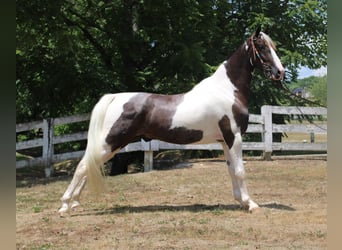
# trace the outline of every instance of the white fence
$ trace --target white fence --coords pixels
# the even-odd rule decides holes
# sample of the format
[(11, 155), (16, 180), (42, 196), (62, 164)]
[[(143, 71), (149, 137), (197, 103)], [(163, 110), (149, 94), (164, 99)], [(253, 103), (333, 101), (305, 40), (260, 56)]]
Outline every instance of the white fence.
[[(258, 133), (262, 135), (262, 142), (243, 142), (243, 150), (254, 150), (263, 151), (265, 159), (270, 159), (271, 155), (274, 150), (292, 151), (327, 151), (327, 142), (320, 143), (285, 142), (273, 142), (273, 133), (300, 133), (323, 134), (327, 134), (327, 125), (303, 124), (274, 124), (272, 121), (272, 114), (299, 115), (318, 115), (327, 116), (327, 109), (319, 107), (302, 107), (292, 106), (288, 107), (278, 106), (267, 106), (262, 106), (261, 115), (251, 114), (249, 118), (249, 125), (246, 133)], [(89, 121), (90, 115), (88, 114), (59, 118), (46, 119), (39, 121), (16, 125), (16, 133), (40, 129), (43, 131), (43, 137), (36, 139), (16, 142), (16, 151), (37, 147), (42, 147), (42, 156), (32, 159), (20, 160), (16, 162), (16, 168), (38, 165), (45, 165), (46, 175), (50, 176), (53, 170), (52, 163), (70, 159), (80, 159), (85, 151), (76, 151), (59, 154), (54, 154), (54, 145), (67, 142), (81, 141), (87, 139), (87, 131), (57, 136), (54, 134), (55, 126), (85, 121)], [(168, 149), (195, 150), (222, 150), (221, 143), (207, 144), (191, 144), (185, 145), (173, 144), (155, 140), (147, 142), (142, 141), (129, 144), (119, 152), (144, 151), (144, 171), (150, 171), (153, 167), (153, 151)]]

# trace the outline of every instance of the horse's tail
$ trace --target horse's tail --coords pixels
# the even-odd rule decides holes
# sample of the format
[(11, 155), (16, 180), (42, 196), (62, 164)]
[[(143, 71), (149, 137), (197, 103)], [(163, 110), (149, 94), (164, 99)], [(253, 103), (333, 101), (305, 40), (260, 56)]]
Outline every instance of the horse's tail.
[(103, 158), (103, 148), (104, 142), (103, 127), (106, 114), (108, 107), (115, 97), (115, 94), (105, 94), (100, 100), (94, 107), (91, 115), (89, 127), (88, 132), (88, 138), (86, 150), (83, 159), (85, 163), (86, 168), (87, 184), (90, 190), (95, 193), (99, 193), (104, 191), (105, 187), (104, 182)]

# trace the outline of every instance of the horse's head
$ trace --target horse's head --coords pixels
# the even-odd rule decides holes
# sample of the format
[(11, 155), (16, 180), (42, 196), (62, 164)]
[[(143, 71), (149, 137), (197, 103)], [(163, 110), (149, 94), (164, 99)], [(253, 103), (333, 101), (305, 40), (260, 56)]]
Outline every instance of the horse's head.
[(279, 81), (283, 79), (285, 70), (279, 58), (276, 53), (276, 49), (275, 45), (269, 36), (262, 32), (260, 26), (255, 33), (250, 37), (247, 44), (253, 49), (250, 50), (250, 62), (254, 67), (258, 68), (264, 72), (265, 76), (269, 78), (274, 81)]

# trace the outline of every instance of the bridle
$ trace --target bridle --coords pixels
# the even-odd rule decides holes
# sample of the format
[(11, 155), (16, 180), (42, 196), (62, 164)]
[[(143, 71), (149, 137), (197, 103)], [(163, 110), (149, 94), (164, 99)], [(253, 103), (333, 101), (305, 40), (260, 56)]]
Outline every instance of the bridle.
[[(271, 70), (272, 70), (270, 65), (266, 64), (263, 59), (262, 59), (258, 50), (256, 47), (254, 42), (255, 42), (257, 38), (253, 37), (249, 38), (252, 49), (253, 54), (250, 58), (250, 63), (253, 68), (255, 67), (253, 63), (258, 58), (262, 66), (264, 75), (268, 78), (271, 78), (272, 74)], [(293, 100), (295, 98), (310, 104), (322, 107), (326, 107), (317, 102), (309, 100), (305, 98), (297, 96), (285, 85), (281, 83), (281, 80), (273, 80), (274, 86), (283, 90), (286, 95), (286, 97)], [(327, 130), (320, 126), (307, 119), (310, 123), (324, 130)], [(298, 106), (296, 106), (297, 108), (303, 116), (305, 116)]]
[[(261, 57), (259, 52), (255, 46), (254, 42), (256, 41), (256, 38), (252, 38), (251, 36), (250, 41), (252, 46), (253, 56), (254, 61), (255, 60), (257, 56), (258, 58), (263, 65), (264, 63), (264, 62)], [(253, 67), (253, 64), (252, 65)]]
[[(250, 63), (253, 68), (254, 68), (254, 66), (253, 62), (254, 60), (255, 63), (256, 58), (258, 58), (262, 66), (263, 71), (264, 75), (268, 78), (270, 78), (272, 77), (271, 66), (265, 63), (263, 59), (262, 59), (258, 50), (255, 46), (254, 42), (256, 41), (256, 38), (251, 37), (250, 40), (253, 55), (250, 59)], [(252, 57), (253, 57), (253, 61), (252, 59)]]
[[(324, 106), (317, 102), (309, 100), (305, 98), (298, 96), (295, 95), (286, 85), (282, 84), (281, 80), (274, 80), (271, 82), (273, 82), (275, 86), (281, 89), (286, 93), (288, 98), (290, 99), (294, 99), (290, 97), (292, 97), (310, 104), (326, 108), (326, 106)], [(256, 41), (256, 38), (252, 38), (251, 36), (250, 40), (252, 48), (253, 53), (253, 57), (252, 55), (254, 61), (255, 61), (257, 57), (262, 65), (263, 71), (266, 77), (270, 77), (272, 73), (271, 72), (271, 66), (267, 65), (262, 59), (258, 50), (255, 46), (254, 41)], [(254, 68), (252, 58), (250, 58), (250, 63), (253, 68)]]

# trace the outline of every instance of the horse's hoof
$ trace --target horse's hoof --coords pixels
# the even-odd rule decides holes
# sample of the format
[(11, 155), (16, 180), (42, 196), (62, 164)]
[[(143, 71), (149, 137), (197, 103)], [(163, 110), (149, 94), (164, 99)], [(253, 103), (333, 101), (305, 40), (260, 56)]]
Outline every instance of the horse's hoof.
[(251, 213), (258, 212), (256, 211), (261, 209), (260, 208), (254, 201), (250, 200), (249, 203), (248, 207), (248, 211)]
[(58, 211), (58, 212), (60, 216), (60, 217), (64, 217), (69, 214), (69, 206), (67, 204), (63, 204), (62, 206)]
[(80, 202), (79, 202), (76, 200), (75, 200), (72, 202), (71, 209), (77, 208), (76, 207), (80, 206)]

